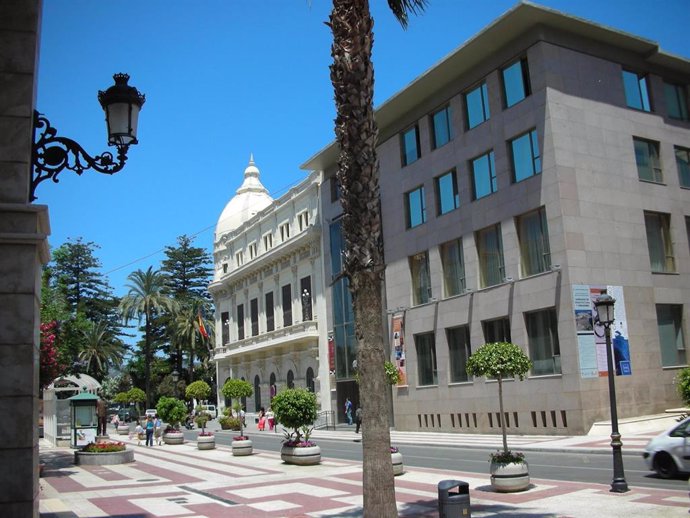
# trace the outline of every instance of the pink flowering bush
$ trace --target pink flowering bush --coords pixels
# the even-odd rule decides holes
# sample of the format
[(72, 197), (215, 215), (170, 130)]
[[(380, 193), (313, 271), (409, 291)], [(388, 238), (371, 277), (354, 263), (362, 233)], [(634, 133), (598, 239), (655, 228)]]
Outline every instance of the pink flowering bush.
[(123, 451), (127, 448), (123, 442), (100, 442), (98, 443), (90, 443), (83, 447), (82, 451), (89, 453), (109, 453)]

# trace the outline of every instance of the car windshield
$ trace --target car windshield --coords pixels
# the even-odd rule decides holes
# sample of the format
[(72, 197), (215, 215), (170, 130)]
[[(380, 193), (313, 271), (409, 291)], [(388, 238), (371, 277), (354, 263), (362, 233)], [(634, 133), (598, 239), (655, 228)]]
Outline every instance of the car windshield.
[(688, 437), (688, 429), (690, 426), (690, 419), (688, 419), (675, 428), (669, 435), (671, 437)]

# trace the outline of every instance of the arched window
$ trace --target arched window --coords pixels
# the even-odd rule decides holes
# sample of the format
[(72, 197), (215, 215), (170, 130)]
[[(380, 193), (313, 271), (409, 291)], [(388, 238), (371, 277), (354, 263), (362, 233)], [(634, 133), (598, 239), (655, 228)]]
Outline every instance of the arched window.
[(313, 369), (310, 366), (307, 370), (306, 375), (306, 387), (311, 393), (315, 392), (314, 373)]
[(254, 394), (255, 412), (258, 412), (261, 407), (261, 398), (260, 383), (260, 379), (258, 375), (256, 375), (254, 379)]
[[(231, 399), (224, 396), (224, 405), (226, 408), (230, 408), (232, 403)], [(233, 378), (229, 377), (226, 380), (226, 382), (231, 379)], [(221, 393), (222, 395), (222, 392)]]
[(292, 370), (289, 370), (287, 374), (287, 385), (288, 389), (293, 389), (294, 387), (294, 374)]
[(270, 388), (270, 399), (272, 400), (275, 396), (277, 393), (276, 378), (275, 373), (271, 373), (270, 376), (270, 384), (269, 382)]
[[(247, 406), (247, 398), (242, 396), (241, 401), (242, 408), (246, 410)], [(244, 377), (240, 377), (242, 381), (246, 381)]]

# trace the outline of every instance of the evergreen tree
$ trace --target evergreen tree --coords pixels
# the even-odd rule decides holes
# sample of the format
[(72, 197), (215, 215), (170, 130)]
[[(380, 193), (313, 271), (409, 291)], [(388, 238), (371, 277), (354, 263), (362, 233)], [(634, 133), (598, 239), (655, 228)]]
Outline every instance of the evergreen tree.
[(166, 258), (162, 262), (161, 271), (166, 277), (166, 292), (180, 303), (185, 299), (196, 299), (200, 298), (210, 301), (210, 297), (207, 288), (211, 280), (212, 262), (210, 254), (202, 248), (192, 246), (192, 240), (189, 236), (183, 235), (177, 238), (178, 247), (166, 246), (165, 251)]

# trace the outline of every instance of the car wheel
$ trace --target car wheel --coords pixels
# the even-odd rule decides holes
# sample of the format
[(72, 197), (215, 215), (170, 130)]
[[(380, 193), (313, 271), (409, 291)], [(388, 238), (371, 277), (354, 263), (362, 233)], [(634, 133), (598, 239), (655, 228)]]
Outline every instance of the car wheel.
[(673, 478), (678, 474), (678, 469), (672, 457), (667, 452), (660, 452), (655, 455), (653, 464), (654, 470), (660, 478), (667, 479)]

